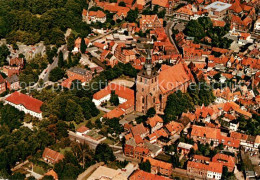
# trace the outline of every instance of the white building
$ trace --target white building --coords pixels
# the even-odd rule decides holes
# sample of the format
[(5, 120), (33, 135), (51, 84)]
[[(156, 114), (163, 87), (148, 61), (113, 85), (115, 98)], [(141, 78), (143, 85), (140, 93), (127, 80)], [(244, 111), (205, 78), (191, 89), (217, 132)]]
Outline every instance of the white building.
[(18, 92), (17, 91), (13, 93), (6, 98), (5, 102), (10, 105), (14, 107), (20, 111), (22, 111), (26, 114), (30, 114), (31, 116), (36, 117), (40, 119), (42, 119), (42, 114), (41, 107), (43, 103), (43, 102), (25, 94)]

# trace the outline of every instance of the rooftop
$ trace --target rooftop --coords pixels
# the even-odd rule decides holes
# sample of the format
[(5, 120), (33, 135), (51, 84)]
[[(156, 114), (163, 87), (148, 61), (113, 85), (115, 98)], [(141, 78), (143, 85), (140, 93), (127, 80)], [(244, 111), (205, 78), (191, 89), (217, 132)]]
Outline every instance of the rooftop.
[(218, 1), (214, 2), (211, 4), (205, 7), (205, 9), (208, 9), (206, 10), (210, 9), (214, 9), (216, 11), (222, 11), (227, 9), (231, 7), (233, 5), (230, 4)]

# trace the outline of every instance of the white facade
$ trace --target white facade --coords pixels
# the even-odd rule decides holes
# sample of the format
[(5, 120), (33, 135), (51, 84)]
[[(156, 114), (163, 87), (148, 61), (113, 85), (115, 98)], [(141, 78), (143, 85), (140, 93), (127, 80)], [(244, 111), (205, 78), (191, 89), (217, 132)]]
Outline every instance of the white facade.
[(207, 171), (207, 178), (212, 179), (221, 179), (222, 174), (220, 173), (209, 171)]
[[(93, 101), (96, 106), (100, 106), (103, 102), (109, 101), (111, 97), (111, 94), (110, 94), (106, 96), (105, 96), (102, 98), (98, 100), (99, 99), (94, 99), (93, 97), (92, 103)], [(119, 105), (120, 104), (124, 103), (128, 100), (120, 97), (119, 98), (118, 96), (119, 101)]]
[(239, 123), (235, 123), (237, 124), (230, 122), (230, 128), (229, 126), (230, 130), (234, 131), (238, 131), (237, 130), (239, 126)]
[(30, 114), (32, 116), (37, 118), (42, 119), (42, 113), (38, 113), (27, 109), (22, 105), (19, 104), (19, 105), (14, 104), (8, 101), (6, 101), (6, 103), (14, 107), (20, 111), (22, 111), (26, 114)]

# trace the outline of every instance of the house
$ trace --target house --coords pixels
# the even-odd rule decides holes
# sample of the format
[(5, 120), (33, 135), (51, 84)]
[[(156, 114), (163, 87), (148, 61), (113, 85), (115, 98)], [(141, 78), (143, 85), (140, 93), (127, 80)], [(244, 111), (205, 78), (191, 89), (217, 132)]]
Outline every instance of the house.
[(60, 161), (61, 160), (63, 160), (64, 156), (64, 155), (60, 153), (46, 147), (44, 151), (42, 156), (43, 160), (47, 163), (54, 164)]
[(6, 80), (5, 78), (7, 87), (10, 91), (12, 90), (16, 90), (20, 89), (20, 86), (19, 77), (15, 74), (10, 77), (7, 77)]
[(156, 115), (154, 117), (148, 118), (148, 121), (147, 119), (146, 123), (150, 128), (150, 132), (152, 133), (163, 127), (163, 120), (160, 116)]
[(142, 15), (140, 21), (140, 28), (144, 33), (147, 30), (152, 30), (158, 28), (163, 28), (163, 19), (159, 19), (157, 15)]
[(78, 80), (82, 82), (82, 83), (87, 82), (89, 82), (92, 78), (92, 72), (88, 70), (78, 67), (73, 67), (67, 70), (68, 79), (72, 80), (70, 81), (77, 80)]
[(108, 86), (101, 90), (95, 93), (93, 96), (92, 102), (94, 102), (96, 106), (100, 106), (103, 103), (110, 100), (111, 96), (111, 92), (114, 91), (117, 96), (118, 96), (120, 105), (113, 111), (113, 110), (106, 114), (107, 117), (112, 117), (109, 115), (115, 114), (113, 113), (119, 114), (117, 113), (121, 114), (120, 116), (124, 114), (128, 114), (134, 111), (134, 91), (124, 86), (119, 85), (112, 83), (108, 85)]
[(178, 152), (181, 152), (181, 154), (186, 155), (188, 155), (193, 146), (193, 145), (181, 142), (180, 142), (177, 147)]
[(133, 135), (134, 136), (135, 136), (139, 135), (142, 139), (146, 137), (149, 133), (149, 131), (146, 127), (145, 128), (143, 124), (138, 124), (138, 125), (131, 127), (131, 128), (130, 130)]
[(219, 154), (217, 154), (212, 158), (212, 162), (217, 162), (222, 164), (222, 165), (227, 167), (229, 172), (233, 172), (236, 163), (235, 158), (229, 155), (223, 154), (217, 153)]
[(3, 66), (3, 71), (2, 69), (3, 73), (4, 73), (9, 77), (10, 77), (15, 74), (19, 75), (21, 71), (21, 68), (20, 67), (12, 66)]
[(82, 14), (83, 18), (83, 20), (87, 22), (89, 24), (98, 22), (103, 23), (107, 22), (106, 21), (106, 15), (103, 11), (97, 10), (99, 11), (87, 11), (84, 9)]
[(43, 103), (43, 102), (39, 100), (25, 94), (20, 93), (20, 92), (17, 91), (8, 96), (5, 100), (6, 103), (14, 107), (20, 111), (22, 111), (26, 114), (30, 114), (32, 116), (36, 117), (40, 119), (42, 119), (42, 114), (41, 107)]
[(257, 135), (255, 141), (254, 146), (255, 148), (259, 148), (260, 146), (260, 135)]
[(151, 165), (151, 173), (154, 174), (160, 174), (164, 176), (169, 176), (167, 177), (171, 176), (173, 169), (173, 167), (171, 163), (169, 163), (158, 160), (148, 157), (149, 158), (144, 158), (143, 161), (146, 162), (144, 161), (149, 161)]
[(214, 2), (204, 8), (205, 9), (206, 9), (209, 15), (209, 17), (216, 19), (220, 19), (220, 20), (224, 18), (227, 14), (228, 10), (232, 5), (232, 4), (225, 3), (220, 1), (215, 1), (217, 2)]
[(84, 126), (79, 127), (76, 131), (76, 135), (77, 134), (82, 136), (88, 133), (89, 131), (90, 133), (90, 129), (83, 125)]
[(0, 94), (4, 93), (7, 89), (6, 88), (6, 83), (4, 79), (0, 73)]
[(209, 179), (221, 179), (223, 169), (223, 165), (219, 163), (211, 162), (208, 163), (210, 164), (205, 164), (197, 162), (192, 161), (188, 161), (187, 166), (187, 173), (190, 178), (194, 178)]
[(129, 178), (129, 180), (142, 180), (146, 179), (153, 180), (170, 180), (169, 178), (162, 176), (161, 176), (154, 174), (143, 171), (138, 169), (138, 171), (137, 169), (134, 173), (133, 172)]
[(173, 121), (172, 121), (167, 124), (165, 126), (171, 136), (175, 134), (179, 134), (184, 128), (184, 126), (180, 123)]
[(174, 17), (181, 20), (189, 20), (187, 21), (191, 20), (191, 19), (194, 14), (192, 10), (192, 5), (190, 4), (188, 4), (184, 6), (179, 9), (178, 10), (174, 12)]

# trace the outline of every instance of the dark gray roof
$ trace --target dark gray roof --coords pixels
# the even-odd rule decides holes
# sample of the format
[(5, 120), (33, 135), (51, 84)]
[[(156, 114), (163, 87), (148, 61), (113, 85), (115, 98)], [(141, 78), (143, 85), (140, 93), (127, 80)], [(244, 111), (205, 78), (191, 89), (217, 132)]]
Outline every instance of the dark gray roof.
[(88, 70), (78, 67), (73, 67), (68, 70), (70, 71), (78, 74), (85, 75), (86, 75), (87, 71)]
[(6, 80), (11, 84), (19, 81), (19, 77), (16, 75), (12, 75), (11, 77), (7, 77)]

